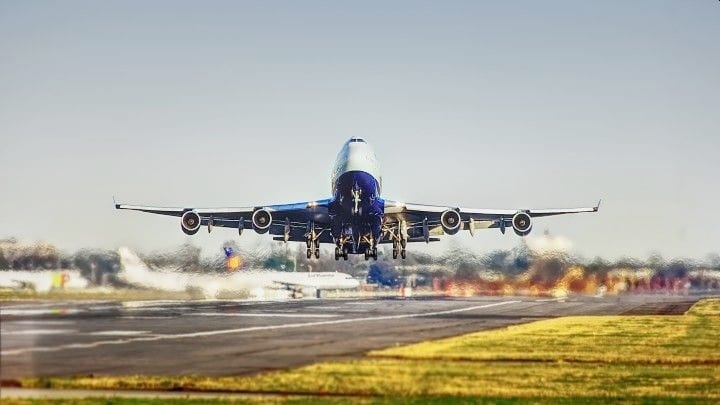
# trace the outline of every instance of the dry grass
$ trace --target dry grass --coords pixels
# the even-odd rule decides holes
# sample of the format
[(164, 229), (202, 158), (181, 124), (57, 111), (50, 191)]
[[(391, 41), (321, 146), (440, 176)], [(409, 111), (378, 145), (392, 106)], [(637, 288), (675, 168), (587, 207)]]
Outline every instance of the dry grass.
[(371, 352), (370, 357), (386, 357), (408, 359), (426, 359), (482, 361), (499, 361), (596, 362), (609, 363), (720, 364), (720, 316), (688, 315), (681, 316), (589, 316), (560, 318), (509, 327), (504, 329), (470, 334), (458, 337)]
[(706, 299), (698, 302), (688, 311), (687, 315), (697, 315), (716, 316), (720, 316), (720, 298), (715, 299)]

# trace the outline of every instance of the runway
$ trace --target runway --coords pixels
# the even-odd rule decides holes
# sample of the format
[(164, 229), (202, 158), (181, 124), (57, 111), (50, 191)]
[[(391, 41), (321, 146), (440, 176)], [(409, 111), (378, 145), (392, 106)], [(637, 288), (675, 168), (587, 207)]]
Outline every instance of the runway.
[(298, 366), (324, 360), (356, 358), (370, 350), (450, 336), (554, 317), (572, 315), (634, 314), (682, 314), (701, 297), (650, 295), (627, 295), (614, 297), (576, 297), (563, 299), (504, 297), (385, 299), (314, 299), (274, 302), (242, 301), (146, 301), (126, 302), (104, 301), (80, 302), (2, 302), (0, 309), (0, 378), (5, 380), (23, 377), (78, 375), (127, 375), (131, 374), (215, 376), (249, 374)]

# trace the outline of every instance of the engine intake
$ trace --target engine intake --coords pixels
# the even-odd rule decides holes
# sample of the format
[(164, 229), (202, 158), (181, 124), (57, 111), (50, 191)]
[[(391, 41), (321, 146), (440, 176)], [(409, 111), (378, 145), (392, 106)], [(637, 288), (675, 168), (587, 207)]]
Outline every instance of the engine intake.
[(445, 211), (441, 214), (440, 220), (444, 233), (452, 235), (457, 233), (461, 229), (462, 221), (460, 215), (456, 210), (449, 209)]
[(193, 235), (197, 233), (200, 228), (201, 224), (201, 219), (198, 213), (194, 211), (187, 211), (182, 215), (181, 220), (181, 228), (184, 233), (188, 235)]
[(254, 229), (257, 233), (262, 234), (267, 233), (272, 223), (272, 216), (270, 212), (266, 209), (258, 209), (253, 213), (252, 220), (252, 224)]
[(519, 236), (526, 236), (531, 232), (532, 228), (532, 220), (529, 214), (525, 212), (517, 212), (512, 218), (512, 226), (515, 233)]

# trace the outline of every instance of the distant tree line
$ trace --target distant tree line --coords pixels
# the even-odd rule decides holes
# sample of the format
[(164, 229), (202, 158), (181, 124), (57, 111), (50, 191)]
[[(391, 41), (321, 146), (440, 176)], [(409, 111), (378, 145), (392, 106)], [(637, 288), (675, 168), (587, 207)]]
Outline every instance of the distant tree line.
[[(340, 271), (382, 286), (393, 287), (403, 283), (410, 271), (418, 284), (428, 284), (435, 278), (459, 280), (472, 280), (484, 277), (490, 272), (507, 277), (517, 277), (527, 273), (532, 267), (531, 282), (544, 283), (560, 278), (570, 266), (581, 266), (588, 273), (604, 279), (610, 271), (617, 269), (637, 270), (645, 268), (652, 269), (656, 277), (682, 278), (695, 269), (720, 270), (720, 254), (712, 253), (702, 260), (679, 259), (665, 260), (658, 254), (654, 254), (643, 260), (625, 257), (614, 260), (607, 260), (600, 257), (589, 259), (573, 256), (561, 251), (541, 254), (533, 251), (523, 242), (511, 249), (491, 251), (481, 254), (453, 245), (441, 255), (434, 255), (412, 250), (406, 260), (392, 260), (390, 247), (384, 246), (379, 250), (378, 261), (365, 261), (360, 255), (347, 261), (335, 261), (330, 253), (323, 254), (319, 260), (306, 258), (304, 244), (260, 243), (252, 247), (242, 247), (234, 241), (226, 241), (224, 246), (242, 258), (242, 269), (269, 269), (279, 271)], [(82, 249), (72, 253), (62, 252), (53, 246), (45, 243), (26, 245), (11, 238), (0, 240), (0, 269), (21, 270), (77, 269), (93, 283), (98, 284), (115, 281), (115, 275), (120, 268), (119, 256), (114, 250)], [(156, 268), (172, 268), (179, 271), (196, 272), (227, 272), (226, 257), (220, 248), (216, 254), (204, 255), (199, 247), (186, 243), (171, 251), (155, 251), (140, 256), (150, 266)]]

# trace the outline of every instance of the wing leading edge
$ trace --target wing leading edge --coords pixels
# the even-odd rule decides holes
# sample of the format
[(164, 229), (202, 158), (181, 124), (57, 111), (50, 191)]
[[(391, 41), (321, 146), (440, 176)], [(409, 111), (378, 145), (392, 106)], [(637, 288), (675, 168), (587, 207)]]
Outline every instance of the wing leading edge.
[(390, 230), (395, 226), (405, 227), (409, 242), (422, 241), (428, 242), (438, 239), (430, 237), (445, 234), (441, 221), (443, 214), (450, 211), (456, 212), (461, 220), (460, 229), (467, 230), (472, 233), (476, 230), (483, 229), (499, 228), (504, 233), (505, 229), (513, 226), (512, 221), (514, 216), (519, 213), (524, 213), (533, 218), (569, 214), (599, 212), (600, 200), (595, 206), (589, 207), (546, 209), (484, 209), (405, 203), (386, 199), (385, 204), (386, 227)]
[[(253, 227), (253, 214), (260, 209), (270, 212), (272, 220), (267, 232), (275, 236), (273, 240), (286, 241), (307, 241), (312, 225), (317, 243), (334, 243), (330, 230), (329, 199), (323, 200), (263, 206), (245, 207), (196, 208), (190, 207), (163, 207), (115, 203), (115, 208), (121, 210), (132, 210), (167, 216), (181, 217), (187, 212), (192, 211), (200, 217), (200, 226), (207, 226), (209, 231), (215, 226), (234, 228), (240, 230)], [(405, 203), (385, 199), (384, 206), (385, 221), (383, 227), (385, 237), (380, 238), (379, 243), (392, 243), (394, 234), (400, 230), (407, 242), (431, 242), (439, 240), (438, 236), (448, 233), (443, 227), (442, 220), (443, 214), (450, 211), (455, 212), (460, 220), (458, 230), (469, 230), (472, 234), (476, 230), (498, 228), (504, 233), (505, 229), (513, 227), (513, 218), (519, 213), (527, 214), (531, 218), (578, 213), (599, 212), (600, 202), (591, 207), (548, 209), (480, 209), (433, 205)]]
[(208, 231), (214, 226), (240, 229), (253, 228), (252, 216), (256, 211), (262, 209), (267, 211), (273, 216), (268, 231), (271, 235), (282, 235), (281, 240), (300, 241), (305, 241), (309, 224), (315, 224), (316, 232), (329, 235), (329, 220), (328, 209), (329, 199), (322, 200), (264, 206), (246, 207), (229, 207), (207, 208), (183, 207), (165, 207), (125, 204), (114, 203), (117, 210), (130, 210), (175, 217), (181, 217), (187, 212), (192, 211), (199, 215), (201, 226), (208, 226)]

